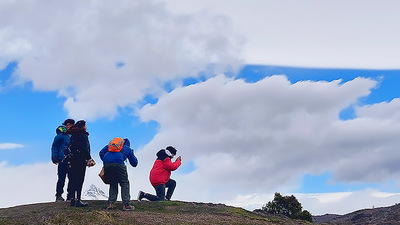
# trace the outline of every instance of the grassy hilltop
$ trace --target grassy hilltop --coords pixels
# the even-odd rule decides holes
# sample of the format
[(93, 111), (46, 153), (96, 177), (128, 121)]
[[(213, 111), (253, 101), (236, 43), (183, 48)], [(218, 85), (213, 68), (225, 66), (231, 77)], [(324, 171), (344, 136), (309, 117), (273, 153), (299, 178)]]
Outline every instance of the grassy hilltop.
[(88, 201), (91, 207), (83, 208), (70, 207), (67, 202), (56, 202), (33, 204), (0, 209), (0, 224), (50, 224), (48, 225), (61, 224), (71, 225), (80, 224), (116, 225), (139, 224), (160, 224), (164, 225), (169, 224), (173, 225), (182, 224), (227, 224), (231, 225), (238, 224), (280, 224), (284, 225), (297, 224), (312, 224), (307, 222), (298, 220), (292, 220), (285, 217), (270, 215), (259, 214), (235, 207), (227, 206), (222, 204), (200, 203), (174, 201), (156, 202), (141, 201), (143, 202), (132, 201), (135, 211), (122, 211), (122, 202), (117, 202), (114, 210), (105, 210), (106, 201), (101, 200)]

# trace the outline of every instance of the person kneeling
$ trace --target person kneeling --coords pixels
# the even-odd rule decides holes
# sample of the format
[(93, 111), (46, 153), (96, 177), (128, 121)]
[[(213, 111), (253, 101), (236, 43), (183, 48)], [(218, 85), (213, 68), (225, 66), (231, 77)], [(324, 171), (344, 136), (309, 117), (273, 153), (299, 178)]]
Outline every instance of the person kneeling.
[(135, 209), (130, 204), (130, 189), (128, 175), (126, 166), (124, 162), (127, 158), (132, 167), (137, 167), (138, 161), (133, 152), (133, 149), (130, 148), (130, 142), (127, 138), (125, 139), (119, 138), (115, 138), (99, 152), (100, 157), (103, 162), (104, 168), (104, 177), (108, 184), (110, 184), (109, 193), (109, 197), (107, 203), (107, 209), (114, 209), (112, 204), (116, 202), (118, 194), (118, 183), (121, 187), (121, 195), (123, 203), (123, 210), (128, 211)]
[[(138, 197), (138, 201), (140, 201), (144, 198), (151, 201), (159, 201), (170, 200), (172, 196), (176, 186), (176, 181), (170, 178), (171, 172), (177, 169), (181, 164), (181, 157), (180, 155), (173, 164), (171, 160), (176, 154), (177, 150), (172, 146), (168, 146), (165, 150), (162, 149), (156, 153), (157, 158), (150, 173), (150, 181), (156, 192), (156, 196), (139, 190)], [(168, 189), (166, 195), (165, 193), (166, 187)]]

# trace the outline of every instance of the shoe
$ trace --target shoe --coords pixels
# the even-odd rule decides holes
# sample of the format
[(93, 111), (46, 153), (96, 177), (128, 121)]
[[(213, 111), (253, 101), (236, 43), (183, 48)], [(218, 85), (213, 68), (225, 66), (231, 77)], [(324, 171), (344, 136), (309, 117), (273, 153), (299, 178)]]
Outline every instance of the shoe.
[(71, 199), (70, 200), (70, 206), (75, 206), (75, 204), (76, 200), (73, 198)]
[(139, 191), (138, 195), (137, 200), (140, 201), (144, 198), (144, 194), (146, 194), (142, 191)]
[(106, 211), (107, 210), (113, 210), (113, 206), (112, 203), (107, 203)]
[(81, 200), (76, 200), (75, 205), (75, 207), (86, 207), (90, 205), (86, 202), (82, 202)]
[(60, 202), (65, 201), (64, 198), (63, 198), (60, 196), (56, 196), (56, 202)]
[(130, 211), (134, 210), (134, 207), (129, 205), (130, 204), (125, 204), (127, 205), (123, 205), (123, 209), (121, 210), (126, 211)]

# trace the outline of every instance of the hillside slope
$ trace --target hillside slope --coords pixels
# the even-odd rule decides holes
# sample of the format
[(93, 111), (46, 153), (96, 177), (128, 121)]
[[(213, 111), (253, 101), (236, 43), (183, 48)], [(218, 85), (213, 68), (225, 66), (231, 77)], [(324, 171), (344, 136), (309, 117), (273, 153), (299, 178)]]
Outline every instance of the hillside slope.
[(108, 224), (112, 225), (137, 224), (202, 224), (281, 224), (289, 225), (292, 224), (311, 224), (303, 221), (291, 220), (287, 218), (270, 215), (263, 215), (247, 211), (241, 208), (232, 207), (221, 204), (182, 202), (176, 201), (154, 202), (143, 201), (141, 202), (134, 201), (135, 210), (126, 212), (121, 210), (123, 204), (117, 201), (115, 210), (104, 210), (106, 201), (102, 200), (89, 201), (90, 207), (82, 208), (70, 207), (67, 202), (55, 202), (26, 205), (0, 209), (0, 224), (66, 224), (70, 225), (81, 224), (99, 224), (103, 225)]
[(363, 225), (367, 224), (374, 225), (382, 224), (389, 225), (400, 225), (400, 204), (396, 204), (388, 207), (382, 207), (370, 209), (366, 209), (358, 210), (354, 212), (343, 215), (331, 215), (315, 217), (314, 218), (317, 223), (319, 219), (323, 224), (335, 225), (338, 224), (345, 225), (349, 224), (354, 225)]

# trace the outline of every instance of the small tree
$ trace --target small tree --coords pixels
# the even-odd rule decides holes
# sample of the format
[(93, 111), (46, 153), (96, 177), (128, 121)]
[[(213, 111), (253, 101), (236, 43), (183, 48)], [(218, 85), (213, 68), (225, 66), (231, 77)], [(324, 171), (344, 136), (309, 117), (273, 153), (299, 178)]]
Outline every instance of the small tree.
[(306, 210), (302, 211), (302, 207), (300, 203), (298, 201), (295, 196), (291, 195), (292, 196), (283, 196), (279, 193), (275, 193), (274, 200), (267, 203), (262, 209), (263, 210), (269, 213), (276, 214), (282, 214), (290, 218), (295, 219), (299, 219), (308, 221), (312, 222), (312, 215)]

